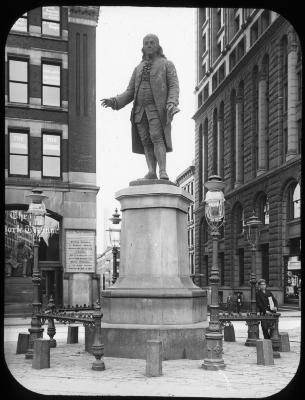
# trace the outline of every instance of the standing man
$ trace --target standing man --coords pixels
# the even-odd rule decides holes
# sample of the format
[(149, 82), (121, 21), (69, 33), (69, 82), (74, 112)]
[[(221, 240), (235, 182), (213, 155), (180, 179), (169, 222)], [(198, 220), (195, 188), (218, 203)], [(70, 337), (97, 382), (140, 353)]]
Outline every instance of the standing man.
[[(256, 303), (259, 311), (261, 315), (264, 315), (274, 313), (277, 311), (278, 303), (276, 299), (270, 291), (266, 289), (266, 282), (263, 278), (258, 281), (258, 289), (256, 299)], [(261, 323), (264, 339), (271, 339), (271, 334), (270, 330), (272, 329), (272, 324), (268, 321), (262, 321)]]
[(158, 163), (159, 171), (159, 178), (169, 180), (168, 176), (166, 172), (166, 152), (172, 151), (171, 132), (171, 123), (174, 114), (180, 111), (177, 106), (179, 102), (179, 84), (174, 64), (165, 57), (157, 36), (153, 34), (147, 34), (143, 40), (143, 57), (141, 62), (134, 70), (126, 91), (121, 94), (111, 98), (101, 100), (102, 107), (110, 107), (115, 110), (119, 110), (132, 101), (134, 101), (130, 119), (132, 124), (132, 152), (145, 155), (148, 168), (148, 172), (143, 179), (157, 179), (156, 166)]

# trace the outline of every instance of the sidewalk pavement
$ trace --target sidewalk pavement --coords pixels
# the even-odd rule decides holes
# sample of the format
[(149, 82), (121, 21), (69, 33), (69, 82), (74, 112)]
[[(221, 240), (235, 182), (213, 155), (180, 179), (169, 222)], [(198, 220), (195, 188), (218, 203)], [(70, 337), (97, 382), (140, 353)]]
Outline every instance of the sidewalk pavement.
[[(226, 366), (224, 370), (214, 371), (207, 371), (202, 369), (202, 360), (190, 360), (184, 359), (162, 361), (163, 376), (151, 378), (145, 376), (145, 360), (105, 357), (105, 371), (94, 371), (90, 368), (95, 357), (84, 351), (84, 327), (79, 325), (79, 343), (66, 345), (67, 331), (67, 326), (63, 324), (56, 324), (56, 333), (57, 347), (51, 349), (51, 368), (39, 370), (32, 369), (30, 360), (26, 360), (23, 354), (15, 355), (18, 332), (27, 332), (31, 320), (15, 321), (4, 327), (4, 342), (5, 358), (9, 369), (17, 381), (27, 389), (43, 394), (54, 395), (101, 395), (144, 396), (213, 397), (231, 397), (257, 398), (272, 395), (283, 389), (291, 380), (297, 371), (300, 355), (300, 335), (301, 323), (300, 318), (293, 317), (280, 320), (280, 331), (288, 332), (290, 340), (291, 351), (282, 353), (280, 359), (274, 359), (274, 366), (265, 366), (257, 365), (256, 348), (244, 346), (247, 335), (247, 328), (244, 322), (234, 322), (236, 342), (224, 342), (223, 347), (224, 351), (223, 358)], [(45, 325), (44, 337), (48, 338)]]

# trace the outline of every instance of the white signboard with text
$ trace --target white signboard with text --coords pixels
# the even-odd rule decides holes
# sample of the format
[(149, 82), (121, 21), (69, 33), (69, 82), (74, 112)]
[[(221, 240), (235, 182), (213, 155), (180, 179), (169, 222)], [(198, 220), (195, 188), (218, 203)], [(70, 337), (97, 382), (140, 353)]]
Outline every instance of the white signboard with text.
[(96, 240), (95, 231), (73, 230), (66, 230), (66, 234), (65, 249), (66, 259), (65, 272), (95, 273), (95, 242)]

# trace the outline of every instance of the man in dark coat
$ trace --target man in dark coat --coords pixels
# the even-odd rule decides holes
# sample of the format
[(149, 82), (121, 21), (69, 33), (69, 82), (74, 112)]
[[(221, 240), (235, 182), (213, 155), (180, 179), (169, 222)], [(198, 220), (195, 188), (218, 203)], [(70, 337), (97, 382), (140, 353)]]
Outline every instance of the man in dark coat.
[[(277, 311), (278, 303), (276, 299), (273, 295), (271, 291), (266, 290), (266, 282), (263, 278), (258, 281), (258, 290), (256, 296), (256, 304), (259, 311), (261, 315), (271, 314)], [(270, 339), (271, 335), (272, 324), (267, 321), (262, 321), (261, 323), (264, 339)]]
[(141, 62), (134, 70), (128, 86), (125, 92), (112, 98), (101, 100), (101, 105), (105, 107), (110, 107), (115, 110), (119, 110), (132, 101), (134, 101), (130, 119), (132, 124), (132, 152), (145, 155), (148, 168), (148, 172), (143, 179), (157, 179), (156, 170), (157, 162), (159, 167), (159, 179), (169, 179), (166, 170), (166, 152), (172, 151), (171, 132), (171, 123), (174, 114), (178, 112), (179, 84), (174, 64), (165, 58), (157, 36), (153, 34), (147, 34), (143, 40), (143, 58)]

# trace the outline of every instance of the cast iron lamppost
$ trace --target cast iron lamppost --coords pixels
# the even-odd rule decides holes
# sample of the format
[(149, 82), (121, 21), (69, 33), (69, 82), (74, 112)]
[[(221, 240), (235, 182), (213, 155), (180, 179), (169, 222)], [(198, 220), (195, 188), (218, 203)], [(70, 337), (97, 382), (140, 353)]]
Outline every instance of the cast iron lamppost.
[(47, 196), (43, 195), (41, 190), (37, 189), (33, 189), (32, 194), (25, 196), (30, 198), (30, 204), (27, 212), (29, 224), (33, 233), (33, 247), (34, 261), (32, 278), (33, 286), (33, 296), (32, 311), (31, 328), (28, 329), (30, 334), (29, 343), (29, 347), (25, 356), (26, 359), (33, 359), (33, 344), (34, 340), (43, 336), (43, 330), (40, 320), (36, 315), (41, 312), (41, 306), (39, 289), (40, 285), (40, 274), (38, 254), (39, 244), (39, 237), (43, 230), (45, 223), (46, 208), (43, 200), (47, 198)]
[(120, 215), (118, 212), (117, 208), (116, 208), (112, 218), (108, 219), (111, 221), (111, 225), (108, 230), (109, 234), (110, 242), (112, 246), (113, 260), (113, 269), (112, 283), (113, 285), (116, 281), (118, 276), (117, 275), (117, 260), (118, 248), (120, 244), (120, 234), (121, 230), (118, 226), (121, 221)]
[[(253, 214), (244, 225), (246, 238), (249, 243), (251, 247), (251, 272), (250, 276), (251, 294), (251, 300), (250, 315), (257, 316), (256, 303), (256, 285), (257, 281), (256, 276), (256, 255), (257, 245), (259, 237), (259, 227), (263, 224), (255, 215), (254, 209)], [(253, 321), (247, 321), (248, 327), (248, 337), (245, 343), (246, 346), (256, 346), (256, 341), (259, 337), (259, 321)]]
[(209, 282), (211, 289), (210, 320), (205, 336), (206, 337), (207, 355), (202, 365), (203, 368), (209, 370), (214, 370), (223, 369), (225, 366), (222, 356), (223, 346), (223, 336), (220, 324), (219, 316), (218, 291), (219, 280), (218, 261), (218, 240), (220, 235), (219, 228), (224, 224), (224, 200), (225, 202), (223, 191), (225, 185), (219, 176), (214, 175), (209, 177), (208, 181), (204, 185), (208, 190), (205, 197), (205, 216), (210, 229), (213, 244), (212, 263), (212, 267)]

